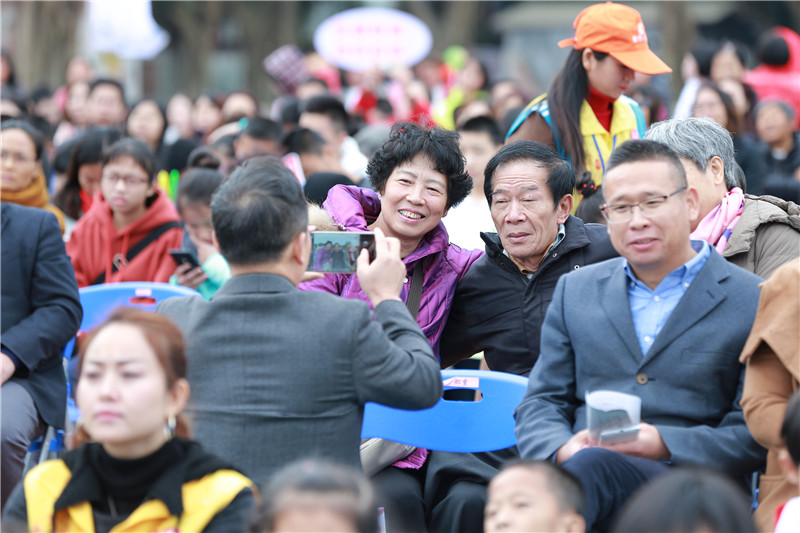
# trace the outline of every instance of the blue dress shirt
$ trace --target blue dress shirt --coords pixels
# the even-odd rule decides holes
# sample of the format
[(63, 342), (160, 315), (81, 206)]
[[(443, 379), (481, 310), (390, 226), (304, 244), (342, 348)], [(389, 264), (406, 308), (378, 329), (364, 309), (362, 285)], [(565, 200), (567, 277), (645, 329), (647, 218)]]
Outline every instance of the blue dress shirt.
[(652, 290), (635, 276), (626, 260), (624, 268), (629, 279), (628, 288), (629, 303), (637, 337), (643, 356), (647, 353), (672, 312), (706, 262), (711, 253), (711, 247), (704, 241), (694, 240), (690, 243), (697, 254), (683, 265), (670, 273), (660, 282), (656, 289)]

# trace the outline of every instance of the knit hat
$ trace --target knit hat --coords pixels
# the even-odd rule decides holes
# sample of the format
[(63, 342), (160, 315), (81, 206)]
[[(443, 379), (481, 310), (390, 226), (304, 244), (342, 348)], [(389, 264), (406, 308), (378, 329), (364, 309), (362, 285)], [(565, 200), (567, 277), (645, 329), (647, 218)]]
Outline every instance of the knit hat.
[(594, 51), (607, 53), (629, 68), (640, 73), (652, 75), (672, 72), (671, 68), (653, 53), (649, 48), (644, 26), (639, 12), (631, 7), (611, 2), (589, 6), (579, 13), (574, 22), (575, 37), (559, 41), (558, 46), (563, 47), (572, 46), (576, 49), (588, 48)]

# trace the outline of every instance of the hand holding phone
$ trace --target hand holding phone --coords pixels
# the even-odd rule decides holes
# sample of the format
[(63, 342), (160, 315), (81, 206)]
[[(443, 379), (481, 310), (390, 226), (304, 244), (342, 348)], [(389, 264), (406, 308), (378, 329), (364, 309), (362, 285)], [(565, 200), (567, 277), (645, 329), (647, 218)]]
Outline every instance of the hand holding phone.
[(371, 258), (375, 258), (375, 235), (370, 232), (326, 232), (316, 231), (310, 233), (311, 239), (312, 252), (307, 270), (315, 272), (334, 273), (354, 273), (356, 269), (356, 260), (362, 249), (367, 249)]
[(400, 300), (399, 295), (407, 274), (406, 267), (400, 256), (400, 243), (396, 238), (386, 237), (380, 229), (376, 228), (374, 233), (375, 237), (375, 259), (370, 261), (369, 253), (365, 250), (361, 251), (357, 261), (357, 274), (359, 283), (375, 308), (383, 300)]
[(172, 257), (176, 264), (176, 265), (189, 264), (192, 268), (196, 268), (200, 266), (198, 262), (192, 254), (184, 251), (178, 250), (170, 250), (169, 253)]

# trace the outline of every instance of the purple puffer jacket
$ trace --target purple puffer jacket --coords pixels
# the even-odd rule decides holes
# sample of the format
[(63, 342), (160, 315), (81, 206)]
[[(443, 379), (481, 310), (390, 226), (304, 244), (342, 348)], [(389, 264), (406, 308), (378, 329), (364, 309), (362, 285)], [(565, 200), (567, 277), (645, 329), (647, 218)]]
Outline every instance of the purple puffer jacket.
[[(479, 250), (469, 251), (450, 243), (444, 225), (440, 222), (436, 227), (425, 235), (416, 250), (402, 260), (407, 265), (407, 280), (399, 297), (407, 302), (413, 271), (418, 261), (423, 261), (423, 289), (417, 321), (432, 347), (435, 355), (439, 358), (439, 342), (452, 302), (456, 285), (470, 267), (484, 252)], [(331, 189), (323, 207), (336, 223), (351, 231), (369, 231), (367, 226), (377, 219), (381, 208), (380, 199), (375, 191), (354, 186), (338, 185)], [(313, 290), (337, 294), (349, 299), (358, 299), (370, 304), (368, 298), (361, 288), (356, 274), (326, 274), (323, 279), (307, 282), (300, 285), (300, 290)]]

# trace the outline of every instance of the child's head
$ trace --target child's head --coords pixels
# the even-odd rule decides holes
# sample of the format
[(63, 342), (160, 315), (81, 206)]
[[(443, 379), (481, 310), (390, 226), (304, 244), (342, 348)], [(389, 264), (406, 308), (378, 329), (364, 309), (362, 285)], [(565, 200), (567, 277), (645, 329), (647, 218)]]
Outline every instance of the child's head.
[(112, 144), (104, 153), (101, 162), (102, 172), (101, 187), (104, 198), (109, 205), (116, 218), (121, 217), (129, 221), (136, 220), (143, 215), (154, 200), (157, 194), (154, 182), (156, 169), (156, 159), (151, 149), (142, 141), (132, 138), (124, 138)]
[(280, 531), (285, 532), (298, 531), (376, 533), (378, 529), (378, 510), (371, 485), (363, 474), (352, 469), (334, 464), (315, 460), (302, 460), (289, 465), (277, 473), (266, 487), (261, 515), (252, 530), (262, 532)]
[(524, 460), (507, 465), (489, 484), (484, 526), (486, 533), (503, 532), (584, 532), (585, 522), (582, 515), (583, 507), (583, 492), (577, 479), (571, 474), (559, 466), (550, 462)]
[(213, 194), (224, 180), (223, 175), (214, 168), (220, 164), (218, 159), (209, 158), (206, 166), (191, 167), (181, 177), (177, 193), (176, 202), (179, 213), (184, 222), (184, 226), (191, 239), (196, 242), (202, 242), (213, 245), (212, 237), (213, 229), (212, 225), (210, 205)]
[(800, 485), (800, 391), (796, 391), (788, 402), (781, 430), (781, 436), (784, 442), (785, 447), (779, 454), (779, 459), (783, 468), (785, 476), (789, 482), (796, 485)]

